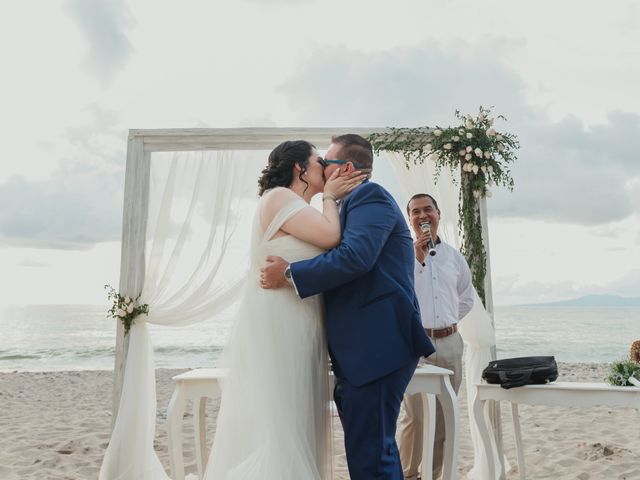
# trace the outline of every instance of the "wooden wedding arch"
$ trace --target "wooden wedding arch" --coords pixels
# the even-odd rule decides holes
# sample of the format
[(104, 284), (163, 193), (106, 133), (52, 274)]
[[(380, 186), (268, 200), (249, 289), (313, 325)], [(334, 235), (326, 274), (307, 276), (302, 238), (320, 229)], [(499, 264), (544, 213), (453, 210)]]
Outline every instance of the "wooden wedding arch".
[[(347, 133), (356, 133), (366, 137), (373, 133), (387, 133), (385, 128), (341, 128), (231, 128), (201, 129), (134, 129), (129, 131), (126, 164), (119, 292), (134, 298), (141, 292), (145, 277), (145, 246), (150, 187), (151, 154), (155, 152), (221, 150), (270, 150), (283, 141), (300, 138), (310, 141), (320, 149), (328, 148), (332, 135)], [(117, 417), (127, 356), (128, 342), (122, 323), (118, 321), (115, 355), (112, 420)], [(489, 254), (486, 200), (483, 196), (479, 201), (483, 242), (487, 257), (487, 267), (484, 281), (486, 309), (493, 318), (493, 306)]]

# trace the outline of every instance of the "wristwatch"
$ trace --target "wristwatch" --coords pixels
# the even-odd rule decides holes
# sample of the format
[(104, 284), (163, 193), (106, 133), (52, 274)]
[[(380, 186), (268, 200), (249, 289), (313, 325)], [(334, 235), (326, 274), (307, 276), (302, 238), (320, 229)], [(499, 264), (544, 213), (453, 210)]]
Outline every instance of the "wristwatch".
[(290, 285), (293, 285), (293, 281), (291, 271), (290, 265), (286, 265), (288, 266), (285, 269), (284, 274), (285, 278)]

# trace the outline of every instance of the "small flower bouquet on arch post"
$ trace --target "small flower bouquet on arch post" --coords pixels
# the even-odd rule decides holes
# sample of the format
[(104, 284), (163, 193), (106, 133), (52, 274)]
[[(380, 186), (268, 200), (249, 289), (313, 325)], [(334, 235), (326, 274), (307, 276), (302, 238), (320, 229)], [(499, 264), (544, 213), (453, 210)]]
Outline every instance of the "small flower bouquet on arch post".
[(117, 292), (112, 286), (108, 284), (104, 286), (108, 293), (108, 298), (112, 303), (112, 307), (107, 311), (107, 316), (120, 320), (124, 326), (125, 334), (128, 334), (132, 324), (133, 324), (136, 317), (142, 314), (148, 315), (149, 309), (149, 304), (143, 304), (137, 305), (140, 295), (133, 299), (128, 296), (125, 296)]

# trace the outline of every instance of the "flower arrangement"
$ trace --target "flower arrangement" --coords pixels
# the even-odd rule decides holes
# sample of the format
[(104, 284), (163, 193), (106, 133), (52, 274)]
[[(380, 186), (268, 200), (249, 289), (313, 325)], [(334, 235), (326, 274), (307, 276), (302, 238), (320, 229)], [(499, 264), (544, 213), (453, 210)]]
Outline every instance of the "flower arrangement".
[(612, 363), (610, 367), (610, 371), (608, 376), (605, 380), (610, 384), (616, 386), (640, 386), (640, 365), (631, 359), (624, 360), (619, 360)]
[(454, 113), (460, 125), (445, 128), (437, 126), (433, 129), (427, 127), (413, 128), (390, 128), (388, 132), (369, 135), (369, 140), (376, 151), (392, 151), (402, 153), (406, 160), (406, 167), (431, 159), (436, 165), (436, 180), (443, 167), (449, 168), (454, 174), (459, 172), (461, 183), (459, 207), (459, 230), (463, 238), (462, 253), (471, 267), (474, 285), (480, 297), (485, 301), (484, 280), (486, 273), (486, 255), (483, 242), (478, 200), (484, 197), (491, 197), (490, 187), (494, 185), (505, 186), (512, 190), (514, 185), (509, 166), (516, 160), (516, 150), (520, 147), (516, 135), (505, 132), (498, 132), (494, 126), (495, 118), (506, 120), (501, 114), (494, 118), (490, 109), (480, 106), (477, 116), (463, 115), (457, 109)]
[[(491, 197), (491, 192), (488, 187), (494, 185), (505, 185), (512, 191), (514, 184), (508, 165), (516, 159), (515, 150), (520, 147), (516, 136), (505, 132), (499, 133), (494, 126), (494, 119), (491, 115), (491, 109), (480, 106), (477, 117), (472, 117), (469, 113), (465, 116), (456, 110), (455, 115), (461, 125), (445, 128), (436, 127), (431, 142), (425, 145), (424, 152), (431, 157), (435, 163), (438, 173), (442, 167), (447, 167), (454, 171), (460, 168), (463, 173), (468, 173), (473, 196), (477, 199), (484, 196)], [(501, 115), (497, 115), (499, 119), (507, 120)]]
[(120, 294), (110, 285), (105, 285), (104, 287), (108, 292), (108, 298), (112, 303), (112, 307), (107, 311), (107, 316), (120, 320), (124, 326), (125, 334), (128, 334), (132, 324), (134, 323), (134, 320), (138, 315), (143, 314), (148, 315), (149, 305), (147, 304), (136, 305), (140, 295), (134, 299)]

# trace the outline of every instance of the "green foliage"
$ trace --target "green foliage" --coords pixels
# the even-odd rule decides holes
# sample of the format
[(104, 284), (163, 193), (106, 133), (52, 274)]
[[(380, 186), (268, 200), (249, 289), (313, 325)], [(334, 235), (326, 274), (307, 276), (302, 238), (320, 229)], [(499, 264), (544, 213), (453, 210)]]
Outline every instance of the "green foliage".
[(610, 366), (610, 371), (605, 380), (610, 384), (616, 386), (634, 386), (628, 379), (633, 376), (635, 379), (640, 380), (640, 365), (631, 359), (626, 359), (624, 360), (620, 360), (613, 362)]
[[(509, 133), (499, 133), (493, 128), (494, 119), (491, 115), (491, 109), (480, 106), (478, 115), (474, 118), (469, 115), (463, 116), (458, 110), (454, 114), (461, 124), (457, 126), (443, 128), (438, 126), (434, 129), (428, 127), (410, 128), (390, 128), (388, 132), (369, 135), (369, 139), (376, 152), (391, 151), (404, 154), (407, 169), (430, 158), (434, 163), (437, 181), (442, 168), (448, 168), (461, 182), (459, 205), (459, 230), (463, 240), (461, 249), (472, 271), (474, 285), (480, 297), (485, 301), (484, 280), (486, 273), (486, 254), (483, 244), (478, 200), (483, 197), (491, 197), (489, 187), (493, 185), (505, 186), (512, 191), (514, 185), (509, 166), (517, 159), (516, 154), (519, 144), (516, 136)], [(507, 120), (503, 116), (499, 115), (498, 119)]]
[(134, 299), (120, 294), (110, 285), (105, 285), (104, 287), (108, 293), (108, 299), (113, 303), (106, 316), (121, 320), (125, 330), (125, 334), (128, 334), (132, 324), (137, 316), (143, 314), (148, 315), (149, 305), (147, 304), (136, 305), (140, 297), (140, 294)]

